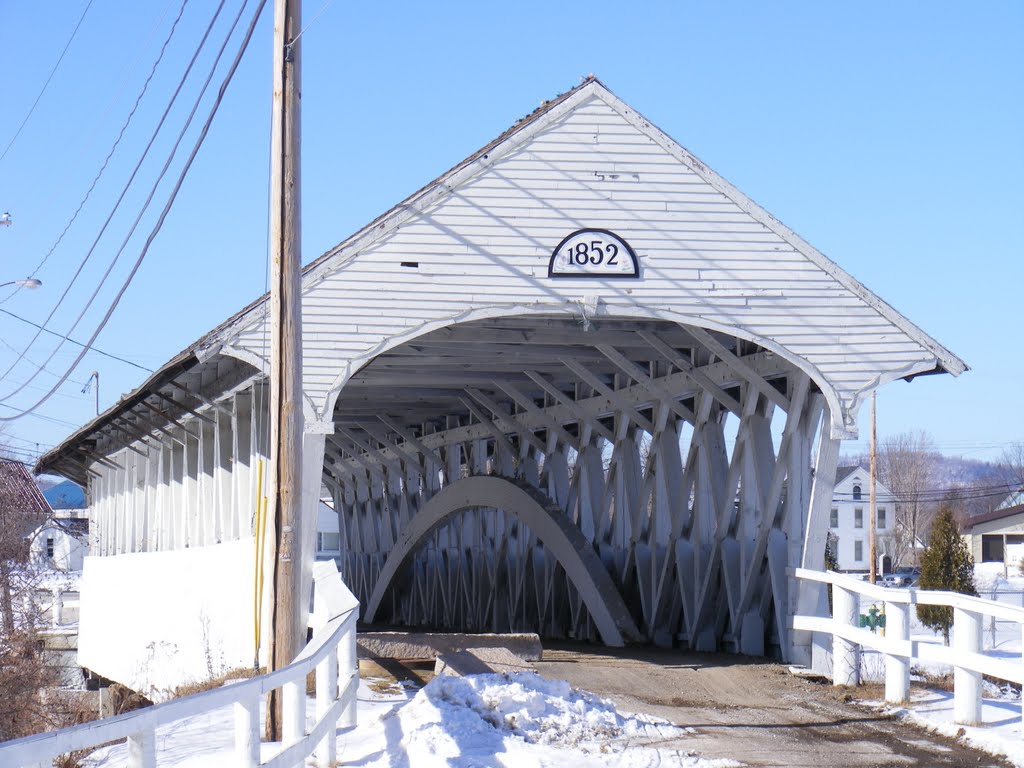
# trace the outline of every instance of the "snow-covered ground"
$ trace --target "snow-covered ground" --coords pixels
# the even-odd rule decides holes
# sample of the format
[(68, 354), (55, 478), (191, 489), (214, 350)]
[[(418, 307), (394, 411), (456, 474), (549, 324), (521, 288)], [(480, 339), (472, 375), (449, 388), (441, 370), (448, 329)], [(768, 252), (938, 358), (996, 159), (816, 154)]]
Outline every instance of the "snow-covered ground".
[[(378, 768), (490, 767), (577, 768), (584, 766), (613, 766), (617, 768), (647, 768), (655, 766), (681, 766), (687, 768), (725, 768), (741, 765), (734, 760), (696, 758), (685, 746), (692, 731), (653, 717), (618, 712), (611, 702), (571, 689), (566, 682), (547, 680), (531, 672), (511, 675), (439, 676), (416, 692), (363, 680), (358, 695), (358, 727), (338, 735), (338, 759), (342, 764)], [(185, 768), (210, 768), (230, 764), (233, 733), (232, 711), (228, 708), (208, 715), (184, 720), (157, 731), (158, 765)], [(128, 763), (124, 744), (98, 749), (83, 763), (90, 768), (120, 768)], [(278, 745), (264, 745), (263, 760), (271, 757)]]
[(986, 682), (982, 716), (984, 725), (977, 727), (955, 724), (953, 714), (953, 693), (939, 690), (913, 690), (911, 702), (905, 707), (894, 707), (878, 702), (870, 702), (872, 706), (933, 732), (959, 739), (969, 745), (992, 754), (1005, 756), (1016, 766), (1024, 768), (1024, 736), (1021, 729), (1021, 704), (1019, 694), (1003, 692)]

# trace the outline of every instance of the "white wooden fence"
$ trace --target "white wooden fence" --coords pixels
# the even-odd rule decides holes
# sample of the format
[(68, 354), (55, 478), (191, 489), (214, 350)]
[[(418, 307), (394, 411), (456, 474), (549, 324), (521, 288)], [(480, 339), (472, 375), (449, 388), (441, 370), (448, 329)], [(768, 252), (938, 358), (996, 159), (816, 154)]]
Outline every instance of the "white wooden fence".
[[(315, 753), (318, 767), (327, 768), (336, 765), (336, 729), (356, 725), (356, 694), (359, 682), (356, 649), (356, 623), (359, 604), (344, 585), (332, 561), (316, 564), (313, 621), (315, 635), (292, 664), (271, 673), (121, 715), (68, 728), (0, 743), (0, 766), (49, 767), (56, 756), (127, 738), (129, 767), (152, 768), (156, 766), (156, 729), (176, 721), (230, 706), (234, 712), (234, 755), (230, 765), (240, 768), (293, 768), (304, 765), (306, 758)], [(260, 703), (266, 693), (282, 688), (283, 718), (283, 740), (278, 751), (265, 762), (261, 762)], [(306, 730), (306, 677), (316, 670), (316, 720), (310, 729)]]
[[(858, 658), (861, 647), (876, 650), (885, 656), (885, 700), (900, 705), (908, 700), (911, 663), (916, 660), (940, 662), (952, 666), (954, 671), (954, 716), (957, 723), (976, 726), (982, 722), (982, 674), (1024, 686), (1024, 660), (1005, 660), (986, 655), (982, 652), (982, 629), (986, 617), (1024, 627), (1024, 608), (950, 592), (887, 588), (838, 573), (795, 569), (795, 575), (801, 579), (832, 584), (832, 617), (794, 616), (792, 629), (831, 634), (833, 641), (833, 683), (838, 686), (859, 684)], [(954, 622), (951, 645), (910, 639), (910, 608), (916, 605), (948, 606), (953, 609)], [(885, 634), (858, 626), (861, 598), (884, 604)]]

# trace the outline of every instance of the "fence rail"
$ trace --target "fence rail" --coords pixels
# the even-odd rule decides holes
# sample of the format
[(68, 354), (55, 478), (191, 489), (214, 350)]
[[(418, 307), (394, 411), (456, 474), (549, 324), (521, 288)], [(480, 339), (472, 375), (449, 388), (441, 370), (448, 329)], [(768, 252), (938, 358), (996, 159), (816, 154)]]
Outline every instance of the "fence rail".
[[(982, 675), (1024, 685), (1024, 660), (1005, 660), (986, 655), (982, 652), (982, 631), (985, 619), (1005, 621), (1024, 627), (1024, 608), (990, 600), (949, 592), (880, 587), (839, 573), (796, 569), (795, 576), (804, 580), (832, 585), (832, 616), (793, 616), (793, 630), (824, 633), (832, 636), (834, 685), (855, 685), (859, 683), (858, 656), (861, 648), (870, 648), (885, 655), (885, 700), (899, 705), (908, 701), (911, 662), (916, 660), (946, 663), (954, 668), (954, 716), (957, 724), (980, 725), (982, 709)], [(946, 606), (953, 609), (952, 646), (910, 639), (910, 607), (916, 605)], [(861, 596), (884, 604), (886, 620), (884, 636), (859, 626), (859, 606)]]
[[(121, 715), (0, 744), (0, 766), (48, 766), (61, 755), (127, 738), (129, 768), (156, 768), (156, 729), (179, 720), (230, 706), (234, 711), (234, 766), (241, 768), (291, 768), (304, 765), (305, 759), (315, 753), (317, 765), (326, 768), (336, 765), (336, 729), (356, 725), (356, 694), (359, 682), (356, 649), (356, 625), (358, 604), (341, 581), (333, 562), (318, 565), (315, 571), (314, 615), (318, 617), (318, 631), (292, 664), (271, 673)], [(260, 700), (271, 690), (282, 688), (283, 738), (281, 749), (264, 763), (260, 759)], [(306, 731), (306, 677), (316, 670), (316, 720), (312, 727)]]

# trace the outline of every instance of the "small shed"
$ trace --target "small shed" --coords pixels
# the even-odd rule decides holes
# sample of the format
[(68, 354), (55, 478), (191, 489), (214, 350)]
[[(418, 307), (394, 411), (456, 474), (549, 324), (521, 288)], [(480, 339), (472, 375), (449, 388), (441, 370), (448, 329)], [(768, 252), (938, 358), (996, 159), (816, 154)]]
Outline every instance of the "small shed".
[(975, 562), (1002, 562), (1006, 567), (1019, 568), (1024, 558), (1024, 504), (1017, 504), (998, 509), (986, 514), (973, 517), (964, 528), (962, 534), (967, 542)]

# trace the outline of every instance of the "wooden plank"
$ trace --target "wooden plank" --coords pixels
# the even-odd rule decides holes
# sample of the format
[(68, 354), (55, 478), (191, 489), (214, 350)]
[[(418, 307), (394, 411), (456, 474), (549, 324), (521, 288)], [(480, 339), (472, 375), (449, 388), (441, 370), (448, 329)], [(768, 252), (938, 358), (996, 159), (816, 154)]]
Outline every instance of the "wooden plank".
[(499, 421), (505, 424), (515, 426), (515, 432), (528, 441), (536, 450), (542, 454), (546, 452), (546, 446), (543, 441), (533, 434), (532, 430), (521, 422), (515, 415), (511, 415), (491, 398), (474, 388), (467, 388), (466, 392), (494, 414), (496, 418), (496, 425)]
[(597, 345), (597, 349), (617, 366), (620, 370), (639, 384), (648, 386), (653, 391), (659, 393), (663, 403), (681, 418), (692, 424), (695, 422), (695, 416), (693, 412), (676, 401), (676, 393), (669, 391), (659, 382), (650, 376), (612, 346), (603, 345)]
[(639, 330), (636, 334), (662, 354), (666, 360), (683, 372), (689, 374), (696, 385), (707, 390), (733, 413), (738, 416), (742, 410), (739, 402), (732, 397), (707, 376), (697, 367), (683, 357), (679, 352), (664, 341), (663, 337), (655, 333)]
[[(562, 359), (563, 364), (571, 370), (592, 388), (616, 403), (617, 407), (641, 428), (650, 433), (655, 431), (653, 424), (639, 413), (628, 400), (623, 397), (619, 392), (606, 385), (599, 377), (582, 365), (571, 359)], [(649, 393), (649, 388), (641, 384), (636, 385)]]
[(784, 410), (788, 412), (790, 406), (787, 398), (781, 394), (755, 371), (748, 363), (727, 349), (707, 331), (699, 328), (691, 328), (692, 333), (706, 348), (743, 375), (744, 379), (751, 383), (766, 397)]

